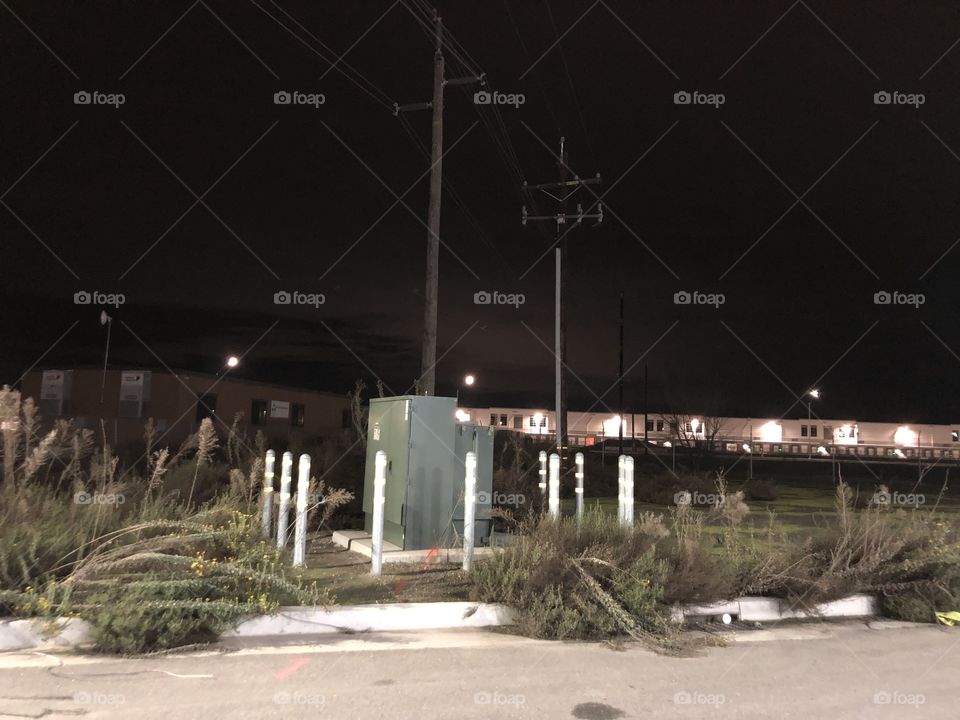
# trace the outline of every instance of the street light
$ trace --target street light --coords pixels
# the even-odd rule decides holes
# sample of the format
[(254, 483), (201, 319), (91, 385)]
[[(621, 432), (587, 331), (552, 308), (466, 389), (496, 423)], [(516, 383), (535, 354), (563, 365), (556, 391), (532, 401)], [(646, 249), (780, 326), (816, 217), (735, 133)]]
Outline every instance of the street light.
[(465, 386), (469, 387), (474, 385), (476, 381), (476, 377), (472, 374), (466, 374), (461, 380), (457, 387), (456, 394), (457, 404), (459, 404), (459, 396), (461, 389)]
[(232, 355), (227, 358), (226, 362), (226, 366), (231, 369), (237, 367), (239, 363), (239, 358)]
[[(807, 394), (808, 396), (807, 402), (808, 412), (808, 424), (807, 422), (808, 441), (812, 436), (811, 420), (812, 416), (811, 405), (814, 399), (819, 400), (821, 396), (820, 389), (810, 389)], [(808, 459), (812, 458), (812, 452), (813, 448), (812, 443), (808, 443)]]

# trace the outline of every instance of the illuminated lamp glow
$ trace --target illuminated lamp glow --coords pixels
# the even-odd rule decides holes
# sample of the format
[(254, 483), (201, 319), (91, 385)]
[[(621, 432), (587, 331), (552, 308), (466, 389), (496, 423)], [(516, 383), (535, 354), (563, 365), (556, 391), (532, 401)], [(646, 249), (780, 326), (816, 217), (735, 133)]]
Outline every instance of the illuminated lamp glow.
[(458, 421), (462, 422), (466, 422), (470, 420), (470, 413), (462, 409), (457, 409), (455, 416)]
[(916, 432), (911, 430), (908, 426), (901, 426), (895, 431), (894, 440), (898, 445), (905, 446), (911, 446), (916, 445), (918, 436)]
[(775, 421), (769, 421), (760, 427), (760, 439), (765, 442), (782, 442), (782, 426)]

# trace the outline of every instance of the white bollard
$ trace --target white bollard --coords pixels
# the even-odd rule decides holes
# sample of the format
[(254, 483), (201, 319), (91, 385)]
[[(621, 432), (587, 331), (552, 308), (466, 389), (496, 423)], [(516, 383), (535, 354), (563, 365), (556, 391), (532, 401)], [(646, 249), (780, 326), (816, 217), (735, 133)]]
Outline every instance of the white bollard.
[(292, 471), (292, 452), (285, 452), (282, 457), (281, 477), (277, 524), (277, 532), (276, 545), (279, 550), (283, 550), (285, 546), (289, 519), (288, 516), (290, 500), (291, 475)]
[(466, 571), (471, 570), (474, 551), (475, 531), (477, 468), (477, 458), (476, 453), (471, 451), (466, 454), (465, 469), (464, 516), (464, 553), (462, 569)]
[(308, 503), (308, 490), (310, 479), (310, 470), (311, 460), (309, 454), (303, 454), (299, 457), (295, 525), (294, 544), (293, 567), (301, 567), (305, 565), (306, 532)]
[(626, 528), (633, 528), (634, 522), (634, 459), (631, 455), (625, 458), (624, 469), (624, 518), (623, 523)]
[(387, 461), (387, 454), (383, 451), (377, 451), (375, 458), (375, 469), (373, 507), (371, 550), (371, 576), (381, 576), (382, 562), (384, 519), (385, 489), (385, 476)]
[(275, 460), (276, 456), (274, 450), (268, 450), (266, 454), (262, 496), (263, 496), (262, 521), (262, 533), (268, 540), (271, 536), (272, 522), (272, 514), (274, 495), (274, 474)]
[(618, 457), (618, 522), (622, 525), (624, 521), (624, 510), (625, 506), (624, 489), (625, 456), (621, 454)]
[(559, 519), (560, 513), (559, 488), (560, 476), (560, 456), (556, 453), (551, 453), (549, 460), (549, 512), (552, 519)]
[(581, 522), (584, 509), (584, 453), (578, 452), (575, 456), (576, 473), (575, 471), (576, 485), (575, 491), (576, 495), (576, 516), (578, 524)]
[(541, 498), (542, 507), (545, 503), (547, 491), (547, 453), (544, 451), (540, 451), (539, 456), (539, 486)]

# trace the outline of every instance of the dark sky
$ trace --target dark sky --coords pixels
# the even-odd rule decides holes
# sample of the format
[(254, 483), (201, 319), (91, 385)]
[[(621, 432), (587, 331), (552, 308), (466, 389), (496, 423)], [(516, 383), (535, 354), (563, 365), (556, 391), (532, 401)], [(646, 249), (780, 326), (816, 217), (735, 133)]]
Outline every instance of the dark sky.
[[(950, 2), (667, 2), (491, 0), (439, 3), (445, 25), (496, 91), (525, 94), (522, 107), (477, 108), (470, 89), (448, 87), (444, 165), (438, 390), (449, 394), (467, 369), (480, 378), (470, 402), (549, 404), (552, 397), (553, 227), (520, 225), (521, 182), (546, 183), (558, 175), (552, 152), (564, 134), (572, 168), (583, 177), (602, 173), (606, 219), (570, 234), (569, 363), (572, 407), (616, 408), (618, 296), (625, 293), (627, 403), (640, 404), (644, 363), (648, 366), (650, 404), (745, 415), (800, 415), (796, 396), (815, 383), (823, 389), (821, 417), (956, 421), (960, 374), (957, 274), (960, 263), (960, 180), (960, 7)], [(111, 365), (161, 365), (214, 371), (227, 353), (243, 353), (242, 375), (345, 393), (359, 376), (404, 393), (420, 370), (428, 162), (386, 104), (428, 101), (432, 82), (432, 42), (404, 4), (384, 2), (228, 1), (81, 2), (6, 0), (0, 9), (2, 294), (0, 380), (11, 383), (28, 368), (102, 363), (104, 336), (97, 307), (73, 304), (75, 291), (123, 292), (127, 303), (115, 309)], [(276, 306), (273, 293), (284, 290), (326, 295), (319, 309)], [(474, 305), (478, 290), (525, 294), (520, 308)], [(273, 104), (279, 90), (325, 94), (320, 108)], [(124, 93), (123, 106), (74, 105), (74, 92)], [(924, 294), (922, 307), (875, 305), (878, 291)], [(724, 294), (721, 307), (674, 304), (677, 291)], [(675, 92), (723, 93), (723, 106), (676, 105)], [(924, 94), (922, 106), (874, 104), (879, 91)], [(420, 143), (429, 144), (430, 112), (405, 114)], [(467, 72), (451, 50), (447, 77)]]

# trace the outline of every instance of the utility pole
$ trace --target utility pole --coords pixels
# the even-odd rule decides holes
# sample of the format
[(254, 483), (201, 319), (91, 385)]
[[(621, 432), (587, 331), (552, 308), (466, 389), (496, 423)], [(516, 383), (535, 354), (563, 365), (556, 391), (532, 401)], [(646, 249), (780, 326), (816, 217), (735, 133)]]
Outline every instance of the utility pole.
[(483, 81), (483, 76), (473, 76), (449, 80), (445, 80), (445, 61), (443, 53), (443, 25), (440, 15), (434, 9), (435, 42), (433, 92), (432, 102), (403, 105), (394, 104), (394, 115), (409, 111), (432, 109), (431, 165), (428, 214), (428, 227), (424, 315), (421, 369), (417, 393), (425, 395), (435, 395), (439, 270), (439, 239), (441, 211), (443, 135), (444, 88), (448, 85), (457, 85)]
[(525, 204), (522, 209), (522, 224), (526, 225), (528, 221), (548, 221), (556, 223), (556, 299), (555, 333), (556, 413), (556, 446), (561, 458), (565, 457), (568, 441), (567, 419), (566, 346), (567, 263), (568, 245), (567, 237), (572, 227), (564, 231), (564, 227), (571, 221), (578, 225), (585, 219), (595, 219), (599, 225), (603, 219), (603, 204), (597, 203), (597, 213), (585, 213), (581, 204), (577, 204), (575, 213), (567, 213), (568, 201), (582, 186), (599, 184), (602, 180), (598, 172), (594, 178), (584, 180), (576, 176), (569, 180), (565, 138), (561, 137), (558, 161), (559, 182), (531, 186), (524, 182), (523, 192), (541, 192), (557, 202), (557, 213), (553, 215), (536, 216), (528, 215)]
[[(623, 372), (624, 350), (624, 301), (623, 294), (621, 291), (619, 299), (619, 360), (618, 377), (619, 405), (618, 409), (619, 423), (619, 439), (620, 453), (623, 454), (623, 428), (625, 421), (623, 414)], [(631, 424), (631, 434), (633, 434), (633, 428)]]

